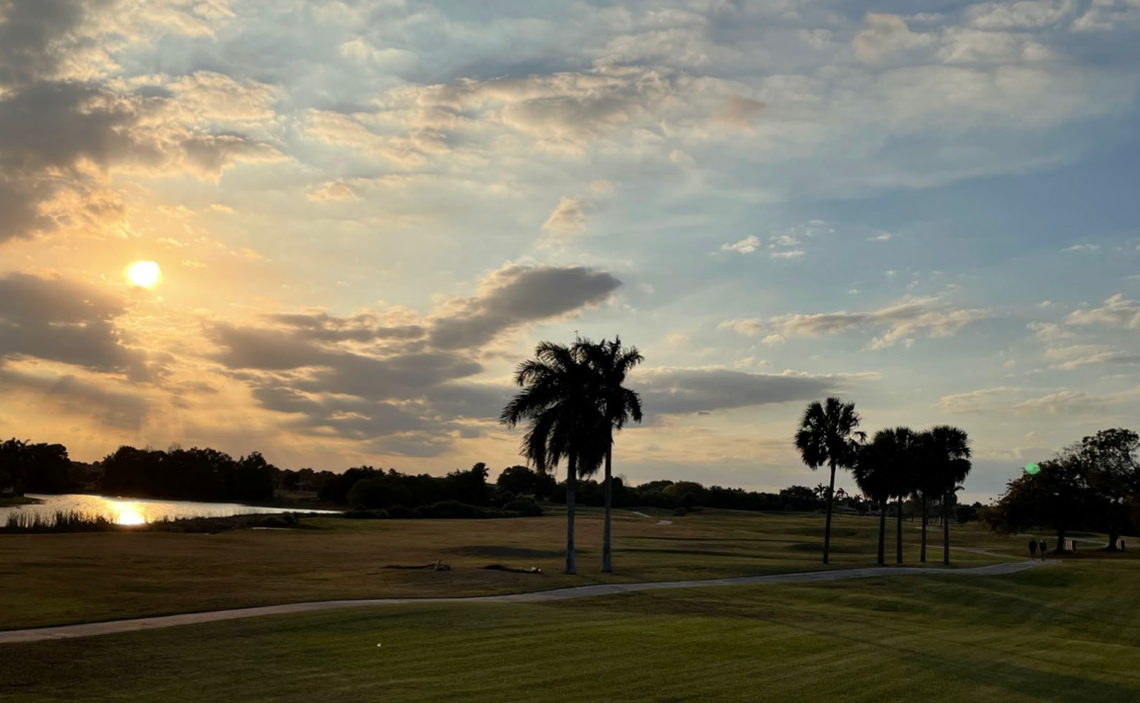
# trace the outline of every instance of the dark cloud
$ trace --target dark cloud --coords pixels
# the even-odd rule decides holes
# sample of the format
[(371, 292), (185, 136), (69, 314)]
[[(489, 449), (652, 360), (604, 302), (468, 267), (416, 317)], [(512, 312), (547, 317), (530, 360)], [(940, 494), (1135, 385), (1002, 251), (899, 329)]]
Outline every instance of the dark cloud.
[(492, 274), (484, 283), (478, 296), (452, 301), (435, 320), (429, 335), (429, 342), (437, 348), (452, 349), (478, 347), (489, 342), (499, 333), (529, 323), (562, 316), (585, 306), (600, 303), (621, 286), (621, 281), (610, 274), (585, 267), (541, 267), (509, 266)]
[(287, 313), (268, 316), (273, 321), (295, 329), (297, 337), (328, 342), (343, 341), (367, 342), (371, 341), (393, 339), (413, 340), (423, 337), (425, 332), (424, 327), (417, 325), (388, 326), (381, 324), (377, 316), (365, 313), (343, 318), (336, 317), (322, 312), (317, 313)]
[(613, 275), (583, 267), (507, 267), (487, 277), (476, 296), (452, 301), (431, 317), (429, 328), (413, 324), (389, 326), (371, 312), (341, 318), (322, 312), (285, 313), (266, 316), (272, 327), (238, 327), (220, 322), (207, 331), (221, 349), (213, 358), (229, 368), (231, 375), (248, 383), (261, 407), (294, 416), (290, 422), (319, 434), (374, 440), (377, 451), (429, 457), (444, 451), (452, 436), (472, 432), (456, 422), (461, 419), (493, 421), (510, 394), (510, 389), (464, 381), (483, 371), (475, 353), (499, 333), (528, 323), (562, 316), (605, 299), (622, 284)]
[(73, 77), (75, 66), (99, 65), (88, 53), (99, 54), (112, 39), (121, 40), (124, 29), (99, 24), (114, 14), (112, 0), (0, 0), (0, 242), (33, 235), (78, 220), (99, 221), (98, 213), (45, 212), (59, 193), (76, 192), (84, 203), (94, 202), (92, 180), (84, 166), (92, 165), (104, 171), (118, 165), (190, 173), (205, 178), (214, 178), (235, 161), (259, 161), (281, 157), (274, 147), (239, 134), (213, 133), (198, 122), (195, 111), (178, 109), (180, 97), (145, 85), (134, 91), (88, 75)]
[(326, 366), (332, 363), (335, 354), (303, 340), (294, 332), (282, 330), (254, 328), (240, 328), (220, 322), (208, 330), (215, 341), (224, 348), (215, 358), (228, 367), (234, 369), (285, 370), (316, 366)]
[(107, 372), (128, 372), (137, 377), (146, 373), (143, 355), (124, 346), (112, 321), (125, 310), (122, 301), (91, 287), (65, 280), (15, 273), (0, 277), (0, 359), (18, 357), (33, 357), (76, 365), (92, 370)]
[(655, 414), (684, 414), (815, 399), (835, 391), (847, 382), (860, 376), (820, 376), (785, 374), (778, 375), (750, 373), (726, 369), (659, 369), (639, 371), (630, 385), (641, 392), (646, 411)]
[(60, 38), (81, 25), (88, 7), (109, 5), (109, 0), (0, 0), (0, 85), (20, 85), (45, 76), (50, 77), (57, 72), (62, 58), (55, 45)]
[(106, 425), (127, 429), (138, 429), (142, 424), (149, 409), (149, 404), (145, 398), (104, 388), (71, 375), (47, 376), (25, 373), (0, 367), (0, 384), (7, 390), (25, 390), (34, 392), (39, 399), (53, 404), (66, 412), (88, 415)]

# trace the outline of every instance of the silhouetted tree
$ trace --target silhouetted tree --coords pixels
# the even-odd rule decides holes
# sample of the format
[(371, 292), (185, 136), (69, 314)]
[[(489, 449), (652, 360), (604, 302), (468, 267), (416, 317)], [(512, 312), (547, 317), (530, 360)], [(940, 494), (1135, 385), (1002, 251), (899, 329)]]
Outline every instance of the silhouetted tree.
[(593, 473), (601, 463), (609, 445), (610, 423), (601, 412), (600, 392), (597, 373), (590, 366), (579, 348), (544, 341), (537, 346), (534, 358), (521, 363), (515, 374), (516, 383), (523, 389), (510, 401), (501, 414), (500, 421), (511, 428), (524, 421), (530, 423), (522, 444), (521, 452), (537, 470), (544, 471), (565, 461), (567, 466), (566, 492), (567, 522), (566, 574), (576, 574), (574, 543), (575, 489), (578, 478)]
[(1109, 538), (1108, 551), (1116, 551), (1122, 528), (1128, 519), (1128, 501), (1140, 488), (1140, 464), (1137, 460), (1137, 453), (1140, 448), (1140, 436), (1131, 430), (1116, 428), (1098, 431), (1095, 435), (1084, 437), (1074, 451), (1085, 465), (1089, 485), (1103, 504), (1103, 523)]
[[(926, 484), (932, 496), (938, 495), (942, 498), (943, 548), (943, 564), (950, 565), (950, 513), (952, 505), (956, 502), (956, 492), (960, 483), (965, 480), (971, 469), (969, 440), (966, 431), (951, 426), (941, 425), (933, 428), (923, 434), (923, 461), (925, 466), (920, 476), (924, 481), (928, 476), (933, 477), (933, 481)], [(924, 527), (924, 552), (925, 550), (925, 525)]]
[(597, 376), (598, 389), (601, 414), (607, 426), (607, 432), (604, 465), (604, 522), (601, 572), (612, 573), (611, 521), (612, 499), (612, 468), (613, 434), (620, 431), (628, 421), (642, 422), (642, 408), (639, 394), (623, 386), (629, 372), (645, 359), (635, 347), (623, 347), (619, 336), (612, 341), (603, 340), (596, 344), (580, 338), (574, 346)]
[(1088, 524), (1094, 520), (1097, 506), (1087, 481), (1085, 465), (1078, 454), (1070, 450), (1064, 450), (1051, 459), (1040, 463), (1040, 471), (1035, 475), (1025, 474), (1007, 483), (1007, 489), (994, 506), (986, 511), (986, 518), (992, 529), (1007, 532), (1027, 530), (1037, 526), (1047, 526), (1055, 530), (1057, 537), (1056, 552), (1064, 551), (1065, 539), (1068, 531)]
[(860, 420), (853, 403), (842, 403), (838, 398), (830, 397), (822, 404), (814, 401), (806, 407), (794, 440), (804, 462), (813, 470), (824, 465), (830, 466), (830, 479), (826, 501), (827, 506), (823, 563), (828, 563), (829, 557), (835, 478), (836, 468), (850, 468), (855, 460), (857, 448), (856, 439), (862, 435), (857, 430)]
[(879, 509), (879, 527), (877, 547), (877, 563), (881, 565), (885, 564), (885, 537), (887, 506), (892, 494), (892, 468), (889, 463), (891, 456), (890, 452), (893, 447), (886, 446), (891, 440), (881, 431), (867, 444), (860, 445), (855, 464), (852, 470), (855, 480), (860, 489)]

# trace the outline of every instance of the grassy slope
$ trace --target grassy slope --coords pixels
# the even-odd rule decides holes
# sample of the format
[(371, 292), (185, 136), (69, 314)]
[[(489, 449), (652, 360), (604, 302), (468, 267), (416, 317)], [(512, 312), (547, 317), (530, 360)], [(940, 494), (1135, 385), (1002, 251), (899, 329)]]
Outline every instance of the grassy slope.
[[(556, 515), (534, 519), (463, 521), (355, 521), (325, 518), (306, 521), (324, 529), (288, 531), (238, 531), (214, 535), (135, 533), (44, 535), (0, 535), (0, 629), (57, 624), (298, 601), (362, 597), (463, 595), (539, 590), (604, 581), (645, 581), (819, 570), (823, 522), (820, 516), (711, 512), (670, 518), (672, 526), (621, 511), (615, 525), (615, 561), (619, 573), (605, 577), (597, 573), (601, 536), (600, 512), (586, 509), (578, 520), (579, 577), (561, 575), (564, 517)], [(843, 516), (835, 521), (832, 568), (872, 564), (877, 523), (874, 519)], [(988, 535), (977, 528), (955, 529), (955, 541), (1001, 547), (1015, 543)], [(384, 570), (385, 564), (425, 564), (441, 558), (456, 569), (449, 572)], [(543, 576), (484, 571), (477, 567), (493, 563), (543, 567)], [(955, 551), (954, 560), (962, 566), (993, 562), (989, 556)], [(918, 532), (907, 526), (907, 563), (917, 563)], [(941, 551), (935, 547), (930, 559), (937, 564)]]
[(826, 584), (656, 592), (538, 605), (488, 605), (391, 607), (298, 616), (282, 616), (81, 640), (5, 647), (0, 652), (0, 696), (8, 703), (31, 701), (232, 701), (323, 700), (354, 701), (754, 701), (865, 701), (936, 700), (942, 703), (973, 701), (1140, 701), (1140, 626), (1138, 565), (1131, 555), (1104, 559), (1088, 557), (1007, 577), (901, 577)]

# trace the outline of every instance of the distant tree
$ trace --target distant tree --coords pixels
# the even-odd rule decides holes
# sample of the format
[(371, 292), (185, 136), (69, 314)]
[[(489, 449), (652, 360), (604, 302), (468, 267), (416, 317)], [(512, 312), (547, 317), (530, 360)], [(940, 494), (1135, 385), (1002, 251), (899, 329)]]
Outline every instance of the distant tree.
[(1034, 475), (1026, 473), (1008, 483), (1006, 491), (986, 513), (986, 518), (992, 529), (1003, 532), (1016, 532), (1044, 525), (1056, 531), (1056, 551), (1064, 551), (1065, 538), (1069, 530), (1089, 524), (1095, 517), (1097, 502), (1089, 488), (1085, 466), (1079, 454), (1070, 450), (1063, 450), (1049, 460), (1040, 463), (1038, 473)]
[(447, 479), (451, 498), (470, 505), (483, 506), (488, 504), (490, 495), (486, 480), (490, 472), (484, 463), (478, 462), (468, 471), (455, 471), (448, 474)]
[(682, 506), (687, 511), (691, 511), (694, 507), (696, 503), (696, 494), (690, 491), (685, 493), (682, 498)]
[(579, 348), (544, 341), (537, 346), (534, 358), (523, 362), (516, 371), (515, 381), (522, 389), (501, 412), (500, 421), (511, 428), (524, 421), (530, 423), (520, 451), (536, 469), (544, 472), (566, 461), (567, 544), (565, 570), (568, 575), (576, 573), (574, 538), (575, 491), (578, 478), (595, 472), (603, 460), (609, 445), (611, 421), (603, 415), (597, 374)]
[(781, 508), (785, 510), (800, 511), (814, 510), (825, 504), (818, 498), (813, 490), (805, 486), (792, 486), (783, 489), (778, 493)]
[(801, 455), (802, 460), (813, 470), (827, 464), (830, 468), (830, 480), (826, 498), (826, 515), (823, 563), (829, 563), (830, 538), (836, 468), (849, 468), (854, 464), (857, 450), (857, 439), (863, 435), (857, 431), (860, 420), (853, 403), (844, 403), (837, 398), (829, 397), (824, 404), (812, 402), (805, 410), (795, 437), (795, 444)]
[(496, 480), (496, 486), (500, 492), (509, 492), (515, 495), (535, 494), (535, 490), (539, 475), (526, 466), (511, 466), (502, 471)]
[(642, 419), (642, 408), (639, 393), (624, 387), (626, 377), (633, 368), (645, 360), (636, 347), (624, 347), (619, 336), (612, 341), (603, 340), (597, 344), (580, 338), (574, 346), (597, 376), (600, 409), (607, 431), (604, 465), (604, 521), (601, 572), (612, 573), (611, 514), (613, 500), (612, 461), (614, 432), (620, 432), (628, 421), (641, 423)]
[(1137, 459), (1137, 453), (1140, 448), (1140, 436), (1131, 430), (1116, 428), (1098, 431), (1095, 435), (1084, 437), (1073, 451), (1085, 465), (1089, 485), (1103, 505), (1102, 522), (1109, 537), (1108, 550), (1115, 551), (1124, 525), (1129, 519), (1128, 501), (1140, 488), (1140, 463)]

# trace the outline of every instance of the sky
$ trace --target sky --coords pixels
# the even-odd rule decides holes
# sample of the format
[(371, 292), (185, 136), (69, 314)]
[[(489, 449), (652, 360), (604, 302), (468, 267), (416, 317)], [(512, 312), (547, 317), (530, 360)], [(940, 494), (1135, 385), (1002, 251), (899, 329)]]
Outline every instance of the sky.
[[(1031, 462), (1100, 428), (1138, 425), (1140, 400), (1140, 0), (1026, 0), (985, 3), (812, 0), (655, 0), (647, 2), (332, 0), (0, 0), (0, 435), (67, 444), (74, 459), (95, 461), (122, 444), (212, 446), (237, 455), (259, 450), (280, 467), (341, 470), (361, 464), (436, 474), (484, 461), (495, 471), (518, 462), (521, 433), (496, 423), (517, 366), (541, 340), (620, 337), (647, 357), (628, 384), (642, 393), (647, 417), (617, 439), (614, 471), (635, 482), (665, 477), (764, 490), (827, 480), (800, 463), (791, 439), (805, 403), (834, 394), (856, 403), (866, 429), (951, 423), (970, 433), (975, 459), (965, 496), (985, 500)], [(156, 261), (163, 275), (154, 287), (134, 285), (126, 272), (137, 261)]]

